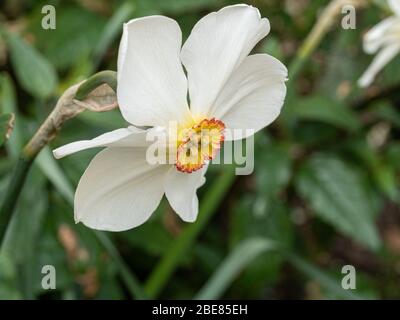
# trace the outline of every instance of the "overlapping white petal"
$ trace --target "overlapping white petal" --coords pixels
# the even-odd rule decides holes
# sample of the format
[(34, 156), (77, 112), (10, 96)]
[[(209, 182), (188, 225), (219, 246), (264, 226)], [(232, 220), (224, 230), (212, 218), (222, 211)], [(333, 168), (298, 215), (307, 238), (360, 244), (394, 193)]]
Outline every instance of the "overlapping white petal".
[(185, 122), (190, 116), (187, 100), (187, 81), (180, 61), (181, 39), (181, 31), (177, 23), (172, 19), (161, 16), (151, 16), (132, 20), (124, 25), (118, 60), (118, 78), (117, 93), (120, 109), (125, 119), (132, 124), (140, 126), (167, 126), (170, 120)]
[(190, 105), (191, 111), (195, 117), (200, 116), (207, 117), (219, 93), (235, 70), (250, 52), (257, 43), (268, 34), (270, 27), (268, 19), (260, 17), (258, 9), (245, 5), (236, 5), (223, 8), (217, 12), (210, 13), (200, 20), (194, 27), (189, 37), (182, 48), (181, 56), (182, 62), (187, 70), (189, 86)]
[(109, 147), (97, 154), (90, 163), (80, 180), (76, 191), (74, 205), (75, 220), (82, 223), (91, 228), (100, 230), (117, 231), (127, 230), (138, 226), (146, 221), (158, 206), (164, 192), (163, 182), (165, 174), (171, 166), (164, 165), (152, 166), (147, 163), (145, 155), (146, 148), (139, 148)]
[(279, 114), (283, 104), (286, 93), (286, 88), (285, 83), (288, 73), (286, 68), (278, 59), (266, 54), (255, 54), (247, 57), (233, 73), (219, 95), (212, 109), (212, 115), (223, 121), (228, 129), (239, 129), (236, 136), (227, 138), (241, 139), (247, 137), (252, 131), (245, 132), (246, 129), (251, 129), (255, 132), (263, 128), (276, 119)]
[(190, 174), (184, 173), (177, 171), (175, 167), (172, 167), (167, 174), (164, 182), (165, 194), (171, 206), (178, 215), (186, 222), (193, 222), (196, 220), (198, 213), (198, 200), (196, 192), (198, 188), (202, 186), (205, 182), (205, 174), (208, 166), (206, 164), (203, 168)]
[(93, 139), (89, 140), (84, 140), (73, 142), (53, 150), (53, 154), (56, 159), (59, 159), (77, 152), (88, 149), (98, 147), (114, 146), (129, 147), (145, 146), (149, 143), (146, 140), (147, 131), (136, 128), (136, 127), (131, 126), (127, 128), (121, 128), (101, 135)]

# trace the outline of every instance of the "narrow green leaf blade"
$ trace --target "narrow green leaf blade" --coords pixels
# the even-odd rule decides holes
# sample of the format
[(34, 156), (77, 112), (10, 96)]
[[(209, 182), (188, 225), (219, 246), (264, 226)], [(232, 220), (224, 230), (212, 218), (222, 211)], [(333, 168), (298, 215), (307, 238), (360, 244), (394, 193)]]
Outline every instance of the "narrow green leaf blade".
[(51, 95), (55, 90), (58, 82), (56, 73), (53, 67), (44, 56), (39, 53), (35, 48), (22, 39), (18, 35), (11, 33), (6, 33), (6, 39), (10, 50), (11, 60), (14, 69), (17, 77), (22, 87), (32, 95), (41, 98), (45, 98)]
[(13, 159), (17, 158), (22, 147), (21, 122), (20, 124), (21, 118), (18, 113), (16, 99), (15, 89), (12, 81), (10, 77), (7, 73), (2, 73), (0, 76), (0, 104), (2, 108), (1, 112), (7, 113), (11, 113), (15, 115), (15, 121), (14, 125), (13, 132), (6, 144), (7, 151)]
[(337, 158), (326, 155), (319, 155), (311, 158), (309, 162), (304, 165), (296, 180), (296, 187), (300, 195), (307, 200), (314, 213), (333, 226), (339, 231), (351, 237), (360, 243), (365, 245), (374, 250), (379, 249), (381, 242), (374, 221), (374, 210), (370, 203), (369, 195), (363, 187), (363, 181), (352, 168), (342, 161)]
[(316, 266), (313, 265), (299, 256), (292, 254), (288, 254), (287, 257), (291, 264), (297, 269), (309, 278), (316, 281), (324, 288), (332, 294), (337, 298), (341, 299), (356, 300), (364, 300), (370, 298), (363, 295), (354, 292), (350, 290), (345, 290), (341, 287), (341, 283), (340, 279), (336, 279)]
[(220, 175), (204, 196), (198, 219), (195, 223), (188, 226), (184, 230), (169, 249), (165, 252), (164, 256), (150, 275), (145, 286), (145, 290), (149, 298), (155, 298), (163, 289), (165, 285), (181, 261), (184, 255), (207, 224), (212, 215), (215, 213), (221, 200), (229, 189), (235, 178), (235, 171), (234, 166), (225, 165)]
[(244, 241), (236, 247), (232, 253), (226, 258), (195, 297), (195, 299), (218, 299), (222, 294), (235, 279), (239, 272), (241, 271), (252, 262), (255, 258), (269, 250), (273, 250), (277, 247), (274, 241), (262, 238), (252, 238)]
[(73, 187), (61, 169), (59, 165), (54, 158), (49, 147), (45, 146), (36, 159), (35, 162), (47, 178), (51, 181), (58, 191), (69, 203), (73, 204), (74, 194)]
[(114, 40), (118, 34), (122, 33), (122, 27), (123, 23), (127, 21), (132, 15), (134, 11), (134, 4), (131, 2), (125, 2), (120, 6), (109, 20), (106, 25), (96, 46), (94, 50), (94, 58), (95, 64), (98, 64), (107, 49)]
[(307, 120), (323, 122), (345, 130), (354, 131), (360, 128), (360, 122), (355, 113), (340, 102), (331, 100), (328, 98), (320, 96), (313, 96), (313, 97), (300, 100), (294, 107), (293, 110), (294, 115), (301, 120)]

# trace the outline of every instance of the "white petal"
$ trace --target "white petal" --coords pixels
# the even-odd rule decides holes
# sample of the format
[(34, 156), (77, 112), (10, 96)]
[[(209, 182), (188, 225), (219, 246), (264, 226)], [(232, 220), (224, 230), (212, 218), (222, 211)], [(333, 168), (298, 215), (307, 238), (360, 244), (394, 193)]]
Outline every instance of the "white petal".
[(258, 42), (267, 35), (270, 29), (269, 21), (265, 18), (261, 19), (259, 11), (253, 7), (245, 5), (236, 5), (222, 8), (220, 11), (209, 14), (200, 20), (194, 27), (189, 37), (182, 48), (181, 57), (183, 63), (187, 71), (188, 76), (191, 110), (195, 117), (208, 117), (210, 108), (212, 107), (218, 94), (234, 70), (244, 59)]
[(150, 166), (146, 161), (145, 156), (146, 148), (114, 148), (110, 147), (97, 154), (91, 162), (80, 180), (76, 191), (74, 204), (75, 222), (82, 222), (87, 226), (94, 229), (112, 231), (121, 231), (130, 229), (140, 225), (146, 221), (158, 206), (164, 192), (163, 183), (166, 173), (170, 166)]
[(385, 65), (391, 61), (394, 57), (396, 55), (400, 52), (400, 44), (396, 43), (388, 46), (382, 49), (376, 56), (371, 64), (367, 69), (359, 80), (358, 83), (360, 87), (366, 87), (370, 85), (373, 81), (377, 73), (382, 70)]
[(392, 11), (398, 16), (400, 16), (400, 0), (388, 0), (388, 3)]
[(132, 126), (131, 127), (118, 129), (101, 135), (91, 140), (85, 140), (73, 142), (53, 150), (53, 154), (56, 159), (59, 159), (71, 154), (84, 150), (91, 148), (99, 147), (112, 146), (122, 146), (120, 147), (129, 146), (133, 147), (136, 146), (146, 146), (146, 135), (148, 131), (139, 129)]
[(387, 45), (391, 43), (398, 42), (400, 38), (396, 30), (400, 30), (400, 19), (397, 17), (390, 17), (385, 19), (379, 23), (366, 33), (363, 40), (363, 47), (365, 52), (371, 54), (375, 53), (382, 47)]
[(212, 112), (213, 116), (223, 121), (228, 129), (240, 129), (237, 136), (233, 137), (226, 136), (229, 141), (230, 138), (239, 139), (244, 138), (250, 135), (252, 131), (246, 132), (245, 129), (249, 129), (255, 132), (265, 127), (275, 120), (279, 114), (283, 104), (286, 93), (287, 68), (277, 59), (267, 54), (255, 54), (247, 57), (239, 67), (235, 71), (223, 89), (217, 99)]
[(181, 31), (177, 23), (172, 19), (161, 16), (151, 16), (143, 18), (135, 19), (125, 24), (118, 57), (118, 80), (117, 93), (120, 109), (125, 119), (132, 124), (140, 126), (166, 126), (170, 120), (184, 122), (190, 115), (187, 103), (187, 81), (180, 61), (181, 37)]
[(193, 222), (196, 220), (198, 213), (198, 199), (196, 193), (197, 189), (203, 185), (205, 181), (205, 177), (204, 176), (208, 166), (206, 164), (203, 168), (192, 173), (184, 173), (179, 171), (174, 167), (171, 168), (168, 173), (164, 182), (165, 194), (171, 206), (174, 210), (181, 218), (183, 220), (187, 222)]

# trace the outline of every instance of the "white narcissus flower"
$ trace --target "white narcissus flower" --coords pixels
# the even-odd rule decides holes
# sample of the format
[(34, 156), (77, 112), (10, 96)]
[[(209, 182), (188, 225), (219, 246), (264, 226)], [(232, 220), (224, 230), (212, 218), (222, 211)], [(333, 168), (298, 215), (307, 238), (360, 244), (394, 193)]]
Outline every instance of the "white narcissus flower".
[(377, 73), (382, 70), (384, 66), (392, 60), (400, 51), (400, 0), (388, 0), (388, 4), (394, 13), (394, 15), (383, 20), (365, 34), (363, 46), (366, 53), (371, 54), (377, 54), (372, 63), (364, 73), (358, 82), (359, 86), (366, 87), (372, 83)]
[[(181, 31), (176, 21), (165, 16), (151, 16), (132, 20), (124, 25), (118, 58), (118, 75), (117, 98), (122, 115), (132, 126), (106, 133), (92, 140), (74, 142), (54, 150), (55, 157), (59, 158), (86, 149), (96, 147), (107, 147), (94, 157), (81, 178), (76, 191), (74, 205), (75, 220), (95, 229), (117, 231), (133, 228), (145, 222), (152, 214), (165, 194), (171, 206), (184, 221), (195, 222), (198, 212), (197, 189), (204, 184), (208, 161), (213, 157), (224, 139), (225, 129), (252, 129), (257, 132), (276, 119), (280, 112), (286, 92), (287, 69), (281, 62), (267, 54), (248, 55), (254, 46), (270, 32), (269, 19), (262, 18), (256, 8), (245, 5), (234, 5), (209, 14), (196, 24), (185, 44), (181, 47)], [(178, 123), (177, 151), (174, 164), (150, 164), (146, 159), (148, 144), (145, 136), (151, 131), (165, 131), (174, 120)], [(211, 141), (207, 152), (191, 157), (194, 140), (202, 142)], [(199, 129), (211, 129), (212, 135), (204, 138)], [(181, 137), (184, 129), (192, 128), (192, 135)], [(146, 130), (138, 127), (152, 127)], [(186, 78), (183, 65), (188, 73)], [(189, 92), (190, 108), (187, 97)]]

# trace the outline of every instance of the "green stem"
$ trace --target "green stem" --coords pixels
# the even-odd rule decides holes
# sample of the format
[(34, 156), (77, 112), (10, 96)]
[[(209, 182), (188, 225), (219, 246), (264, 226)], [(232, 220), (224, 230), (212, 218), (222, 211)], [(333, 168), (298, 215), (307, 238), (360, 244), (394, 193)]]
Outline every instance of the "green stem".
[(5, 195), (4, 200), (0, 209), (0, 248), (6, 233), (7, 226), (8, 226), (19, 197), (22, 188), (29, 170), (32, 163), (32, 159), (21, 156), (17, 163), (10, 181)]
[(282, 111), (281, 115), (278, 119), (279, 126), (283, 134), (289, 139), (292, 137), (291, 130), (296, 120), (291, 108), (295, 105), (296, 91), (296, 80), (301, 73), (307, 62), (331, 28), (337, 18), (340, 14), (341, 10), (344, 5), (351, 5), (358, 7), (369, 4), (367, 0), (332, 0), (324, 9), (310, 32), (297, 51), (296, 55), (289, 66), (289, 82), (285, 102), (285, 106)]
[(235, 178), (235, 171), (233, 167), (226, 165), (223, 171), (206, 194), (202, 201), (203, 205), (200, 209), (199, 216), (196, 222), (185, 228), (185, 229), (173, 243), (173, 244), (165, 253), (161, 260), (148, 279), (145, 286), (145, 290), (149, 298), (156, 298), (162, 290), (166, 283), (173, 273), (184, 255), (193, 244), (197, 237), (207, 224), (217, 209), (223, 198), (230, 188)]
[[(317, 21), (297, 52), (295, 57), (289, 67), (289, 80), (293, 83), (301, 72), (308, 59), (319, 45), (324, 37), (328, 32), (330, 30), (336, 19), (339, 16), (344, 5), (352, 5), (356, 7), (362, 6), (368, 3), (366, 0), (332, 0), (324, 9)], [(291, 96), (292, 91), (296, 88), (292, 85), (288, 89), (288, 95)]]

